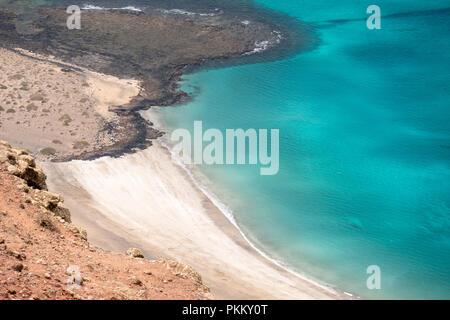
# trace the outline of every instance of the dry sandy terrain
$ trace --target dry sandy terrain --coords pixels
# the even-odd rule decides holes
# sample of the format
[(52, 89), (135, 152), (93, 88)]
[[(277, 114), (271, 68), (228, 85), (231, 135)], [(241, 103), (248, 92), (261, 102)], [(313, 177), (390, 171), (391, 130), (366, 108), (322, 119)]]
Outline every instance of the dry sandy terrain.
[(37, 56), (27, 52), (28, 57), (0, 48), (0, 138), (20, 147), (29, 150), (40, 159), (52, 159), (60, 157), (75, 156), (102, 146), (113, 144), (117, 138), (114, 132), (109, 132), (102, 130), (107, 122), (117, 126), (118, 115), (108, 111), (110, 107), (128, 103), (132, 97), (136, 96), (139, 92), (138, 82), (133, 80), (123, 80), (110, 76), (103, 75), (86, 70), (69, 72), (51, 61), (38, 61), (31, 58)]

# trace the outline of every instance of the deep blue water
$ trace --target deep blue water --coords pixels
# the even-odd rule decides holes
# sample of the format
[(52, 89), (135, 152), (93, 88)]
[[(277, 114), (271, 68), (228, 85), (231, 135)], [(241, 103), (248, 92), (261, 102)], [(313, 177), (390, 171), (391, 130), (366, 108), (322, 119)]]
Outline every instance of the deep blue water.
[[(280, 128), (280, 170), (277, 176), (260, 176), (255, 166), (228, 166), (202, 167), (201, 171), (215, 184), (209, 185), (232, 210), (237, 221), (249, 238), (273, 257), (314, 278), (365, 298), (450, 298), (450, 84), (450, 13), (448, 1), (377, 1), (382, 13), (382, 30), (367, 30), (366, 23), (368, 1), (329, 1), (269, 0), (261, 2), (270, 8), (287, 13), (316, 27), (320, 45), (315, 49), (281, 61), (199, 72), (185, 77), (182, 88), (195, 93), (195, 99), (183, 106), (161, 110), (162, 121), (170, 128), (192, 128), (194, 120), (202, 120), (204, 128)], [(378, 265), (381, 269), (381, 290), (368, 290), (366, 286), (368, 265)]]

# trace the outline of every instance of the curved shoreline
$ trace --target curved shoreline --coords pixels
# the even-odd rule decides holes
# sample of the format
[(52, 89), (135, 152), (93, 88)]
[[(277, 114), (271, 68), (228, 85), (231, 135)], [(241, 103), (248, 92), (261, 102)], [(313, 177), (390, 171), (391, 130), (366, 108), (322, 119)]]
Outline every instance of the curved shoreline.
[[(145, 12), (133, 10), (83, 10), (83, 34), (79, 37), (76, 32), (68, 32), (59, 23), (65, 19), (65, 10), (48, 8), (37, 8), (32, 21), (21, 21), (21, 28), (28, 31), (24, 34), (11, 32), (2, 34), (0, 29), (0, 38), (3, 42), (2, 46), (19, 53), (13, 48), (19, 48), (41, 55), (41, 58), (31, 57), (36, 60), (50, 62), (45, 58), (50, 55), (54, 57), (51, 62), (65, 70), (83, 73), (83, 69), (90, 70), (122, 78), (132, 78), (140, 81), (142, 88), (137, 96), (125, 105), (115, 106), (109, 109), (119, 120), (118, 126), (107, 122), (100, 132), (121, 138), (112, 145), (95, 144), (95, 149), (87, 152), (53, 157), (52, 161), (67, 161), (75, 159), (91, 160), (104, 156), (118, 157), (138, 150), (142, 150), (151, 145), (151, 141), (162, 134), (140, 116), (139, 111), (146, 110), (155, 105), (162, 106), (174, 105), (191, 98), (185, 93), (179, 90), (179, 80), (183, 74), (196, 71), (202, 68), (218, 68), (231, 65), (246, 64), (279, 59), (283, 54), (288, 55), (312, 44), (308, 31), (290, 30), (285, 24), (276, 24), (269, 15), (262, 10), (260, 19), (243, 24), (240, 17), (233, 17), (225, 13), (215, 16), (171, 14), (152, 9)], [(192, 44), (188, 41), (173, 44), (173, 49), (181, 49), (179, 58), (175, 53), (171, 56), (169, 48), (164, 48), (167, 44), (161, 44), (163, 52), (149, 58), (139, 53), (142, 48), (132, 41), (128, 43), (129, 34), (133, 29), (124, 33), (121, 26), (136, 22), (136, 29), (154, 20), (158, 23), (168, 24), (168, 31), (171, 25), (186, 27), (192, 26)], [(119, 42), (124, 46), (130, 46), (130, 57), (108, 45), (109, 37), (104, 45), (98, 45), (98, 38), (103, 39), (109, 35), (98, 31), (99, 26), (103, 28), (109, 24), (115, 29), (113, 35), (120, 38)], [(0, 11), (0, 20), (6, 29), (14, 28), (20, 16), (8, 11), (4, 12)], [(203, 50), (203, 46), (208, 47), (208, 40), (222, 48)], [(195, 35), (199, 32), (208, 32), (206, 38), (199, 42)], [(155, 38), (155, 32), (150, 29), (146, 31), (151, 40)], [(71, 43), (80, 43), (81, 48), (75, 47)], [(191, 54), (182, 53), (193, 49)], [(150, 46), (148, 52), (156, 49)], [(177, 39), (176, 31), (172, 40)], [(132, 56), (134, 61), (128, 61)], [(157, 41), (162, 40), (156, 36)]]
[[(282, 261), (271, 256), (256, 244), (252, 242), (241, 228), (234, 217), (233, 210), (216, 195), (213, 191), (209, 190), (207, 186), (201, 183), (199, 179), (196, 178), (196, 174), (192, 169), (188, 168), (176, 154), (174, 154), (172, 148), (164, 141), (166, 135), (158, 137), (156, 141), (170, 153), (172, 161), (178, 166), (186, 172), (186, 174), (194, 185), (206, 196), (229, 221), (233, 225), (243, 238), (258, 254), (271, 263), (283, 269), (294, 276), (306, 281), (319, 288), (328, 292), (332, 295), (339, 299), (346, 297), (352, 299), (358, 299), (357, 295), (347, 292), (338, 290), (329, 284), (322, 283), (317, 279), (313, 279), (298, 271), (295, 271), (293, 267), (286, 264)], [(149, 121), (153, 121), (155, 126), (160, 130), (166, 131), (167, 130), (161, 122), (156, 112), (149, 110), (147, 113)]]
[[(63, 163), (55, 164), (46, 164), (47, 169), (52, 176), (57, 170), (61, 176), (50, 179), (54, 185), (54, 189), (65, 195), (74, 204), (73, 195), (66, 190), (72, 186), (65, 175), (70, 171), (61, 170), (57, 168), (68, 168), (75, 164), (84, 163), (77, 161), (68, 162), (75, 159), (106, 161), (111, 161), (105, 159), (109, 157), (115, 158), (119, 161), (125, 157), (132, 158), (137, 155), (136, 150), (140, 150), (141, 155), (151, 144), (150, 139), (159, 137), (162, 133), (154, 128), (138, 112), (147, 109), (152, 105), (173, 105), (186, 98), (186, 94), (178, 90), (178, 81), (188, 65), (191, 69), (207, 65), (205, 59), (200, 59), (197, 63), (184, 64), (174, 67), (167, 78), (162, 81), (167, 91), (157, 99), (150, 99), (140, 94), (125, 106), (115, 107), (109, 110), (119, 115), (121, 120), (130, 125), (124, 132), (133, 133), (133, 138), (122, 145), (115, 145), (111, 148), (96, 150), (72, 157), (64, 157), (57, 160)], [(209, 202), (208, 207), (213, 206), (231, 224), (234, 231), (230, 230), (221, 219), (217, 217), (217, 213), (211, 214), (217, 218), (209, 218), (219, 225), (223, 232), (243, 250), (240, 254), (245, 256), (246, 252), (252, 251), (266, 262), (259, 264), (259, 258), (252, 256), (257, 266), (264, 269), (269, 265), (274, 265), (264, 272), (276, 272), (270, 276), (277, 278), (278, 274), (288, 283), (296, 280), (289, 277), (293, 276), (301, 280), (300, 290), (292, 290), (285, 284), (279, 286), (284, 289), (272, 296), (279, 298), (343, 298), (339, 293), (327, 286), (322, 285), (302, 275), (291, 270), (280, 262), (273, 259), (254, 245), (245, 235), (234, 220), (232, 215), (223, 210), (222, 204), (218, 198), (211, 195), (206, 188), (201, 186), (187, 169), (180, 166), (185, 172), (194, 188), (198, 189)], [(102, 206), (96, 203), (96, 197), (83, 198), (81, 194), (76, 194), (77, 200), (83, 199), (98, 209)], [(268, 297), (263, 289), (255, 297), (260, 299)], [(226, 56), (209, 59), (208, 62), (230, 58)], [(122, 238), (123, 239), (133, 239), (139, 243), (144, 239), (138, 237)], [(107, 123), (103, 130), (117, 130)], [(247, 290), (236, 287), (236, 291), (242, 294)], [(64, 180), (66, 185), (57, 184), (58, 179)], [(243, 296), (252, 297), (250, 290)], [(101, 214), (106, 215), (111, 213), (106, 210)], [(68, 66), (77, 69), (71, 62)], [(236, 59), (244, 61), (242, 55)], [(257, 284), (257, 288), (262, 285), (266, 281)], [(76, 185), (83, 189), (83, 184)], [(166, 153), (170, 153), (170, 149), (166, 149)], [(233, 235), (236, 231), (240, 235)], [(101, 179), (103, 177), (99, 176), (95, 178)], [(240, 269), (247, 267), (241, 265)], [(290, 273), (288, 277), (284, 272)], [(76, 176), (68, 176), (73, 179)], [(85, 191), (84, 196), (89, 195)], [(197, 199), (203, 199), (199, 195)], [(155, 149), (161, 146), (154, 146)], [(239, 279), (234, 281), (239, 283)], [(145, 82), (142, 77), (140, 80)], [(203, 203), (204, 199), (199, 201)]]
[(289, 272), (283, 267), (261, 255), (220, 209), (192, 180), (188, 173), (173, 161), (169, 150), (161, 146), (157, 140), (153, 146), (146, 150), (116, 158), (105, 157), (91, 161), (78, 160), (64, 163), (43, 163), (48, 176), (48, 184), (51, 189), (63, 194), (66, 205), (71, 209), (73, 222), (86, 228), (90, 242), (107, 250), (120, 251), (131, 244), (136, 245), (143, 250), (146, 256), (157, 257), (162, 256), (175, 258), (191, 265), (200, 272), (206, 284), (218, 298), (225, 299), (346, 299), (345, 295)]
[[(176, 164), (186, 171), (193, 184), (197, 186), (203, 193), (222, 213), (239, 232), (245, 240), (256, 252), (269, 261), (279, 267), (282, 268), (291, 274), (320, 288), (328, 292), (332, 295), (339, 297), (338, 291), (330, 285), (320, 283), (296, 271), (292, 270), (289, 266), (278, 260), (272, 257), (261, 249), (248, 238), (235, 219), (232, 209), (228, 206), (215, 194), (197, 180), (194, 173), (179, 161), (175, 161)], [(171, 154), (173, 160), (174, 155), (169, 146), (168, 146), (158, 138), (158, 142)], [(355, 295), (343, 292), (351, 297)]]

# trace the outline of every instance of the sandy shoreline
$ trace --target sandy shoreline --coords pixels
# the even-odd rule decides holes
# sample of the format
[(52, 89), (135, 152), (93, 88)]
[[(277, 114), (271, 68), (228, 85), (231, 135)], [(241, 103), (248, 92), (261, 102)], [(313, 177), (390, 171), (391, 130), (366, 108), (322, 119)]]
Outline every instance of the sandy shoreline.
[(263, 257), (247, 243), (240, 233), (205, 195), (193, 183), (184, 170), (172, 162), (170, 153), (157, 142), (149, 149), (115, 159), (106, 157), (91, 161), (75, 161), (64, 163), (44, 163), (43, 167), (47, 173), (49, 188), (64, 195), (67, 206), (71, 209), (73, 221), (87, 229), (90, 242), (107, 250), (122, 251), (131, 245), (138, 246), (149, 256), (155, 258), (161, 256), (174, 258), (189, 264), (198, 270), (216, 298), (229, 299), (336, 299), (344, 297), (330, 289), (322, 288), (291, 274)]
[[(13, 103), (15, 112), (1, 113), (2, 129), (1, 138), (28, 150), (43, 160), (51, 159), (56, 154), (60, 158), (75, 153), (75, 157), (86, 159), (80, 152), (97, 155), (93, 161), (45, 162), (41, 164), (47, 174), (49, 189), (64, 196), (66, 205), (71, 209), (73, 223), (87, 229), (90, 242), (104, 250), (122, 252), (131, 247), (140, 247), (148, 258), (167, 257), (192, 265), (202, 275), (204, 282), (218, 299), (337, 299), (346, 297), (331, 289), (296, 276), (267, 259), (251, 246), (237, 229), (191, 179), (184, 169), (173, 162), (169, 151), (156, 141), (153, 146), (114, 158), (97, 156), (108, 154), (94, 147), (125, 137), (107, 135), (120, 127), (120, 134), (134, 134), (133, 119), (123, 116), (117, 117), (110, 109), (128, 105), (140, 92), (140, 83), (134, 80), (116, 78), (84, 69), (67, 72), (45, 56), (46, 61), (36, 61), (2, 49), (0, 56), (4, 59), (11, 57), (33, 66), (32, 74), (27, 74), (28, 69), (18, 70), (11, 64), (4, 73), (2, 101)], [(49, 107), (45, 113), (42, 106), (37, 108), (15, 105), (22, 97), (26, 103), (32, 104), (32, 95), (42, 95), (36, 102)], [(43, 154), (42, 149), (55, 149), (55, 154)], [(28, 120), (27, 127), (23, 127), (23, 119)], [(28, 94), (14, 95), (21, 90)], [(81, 146), (83, 150), (74, 147), (84, 141)], [(28, 84), (22, 84), (24, 77)]]

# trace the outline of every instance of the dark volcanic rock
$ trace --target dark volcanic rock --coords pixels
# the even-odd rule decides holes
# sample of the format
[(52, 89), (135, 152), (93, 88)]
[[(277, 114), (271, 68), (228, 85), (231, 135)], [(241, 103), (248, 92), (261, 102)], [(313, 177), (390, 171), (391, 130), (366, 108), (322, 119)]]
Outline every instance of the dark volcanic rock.
[(65, 61), (100, 72), (123, 77), (137, 77), (144, 81), (145, 89), (141, 95), (149, 103), (157, 102), (164, 104), (174, 103), (185, 94), (177, 92), (176, 82), (185, 66), (199, 64), (207, 60), (238, 56), (253, 50), (257, 42), (268, 41), (276, 43), (278, 35), (274, 33), (271, 26), (256, 22), (246, 25), (242, 24), (238, 19), (219, 16), (192, 18), (174, 15), (166, 15), (156, 12), (146, 14), (117, 11), (82, 11), (82, 30), (69, 30), (66, 25), (67, 13), (60, 9), (40, 9), (40, 18), (30, 25), (38, 32), (32, 35), (21, 35), (17, 31), (11, 32), (17, 17), (11, 14), (0, 15), (0, 24), (5, 25), (0, 31), (0, 36), (6, 44), (18, 45), (26, 49), (45, 54), (50, 54)]

